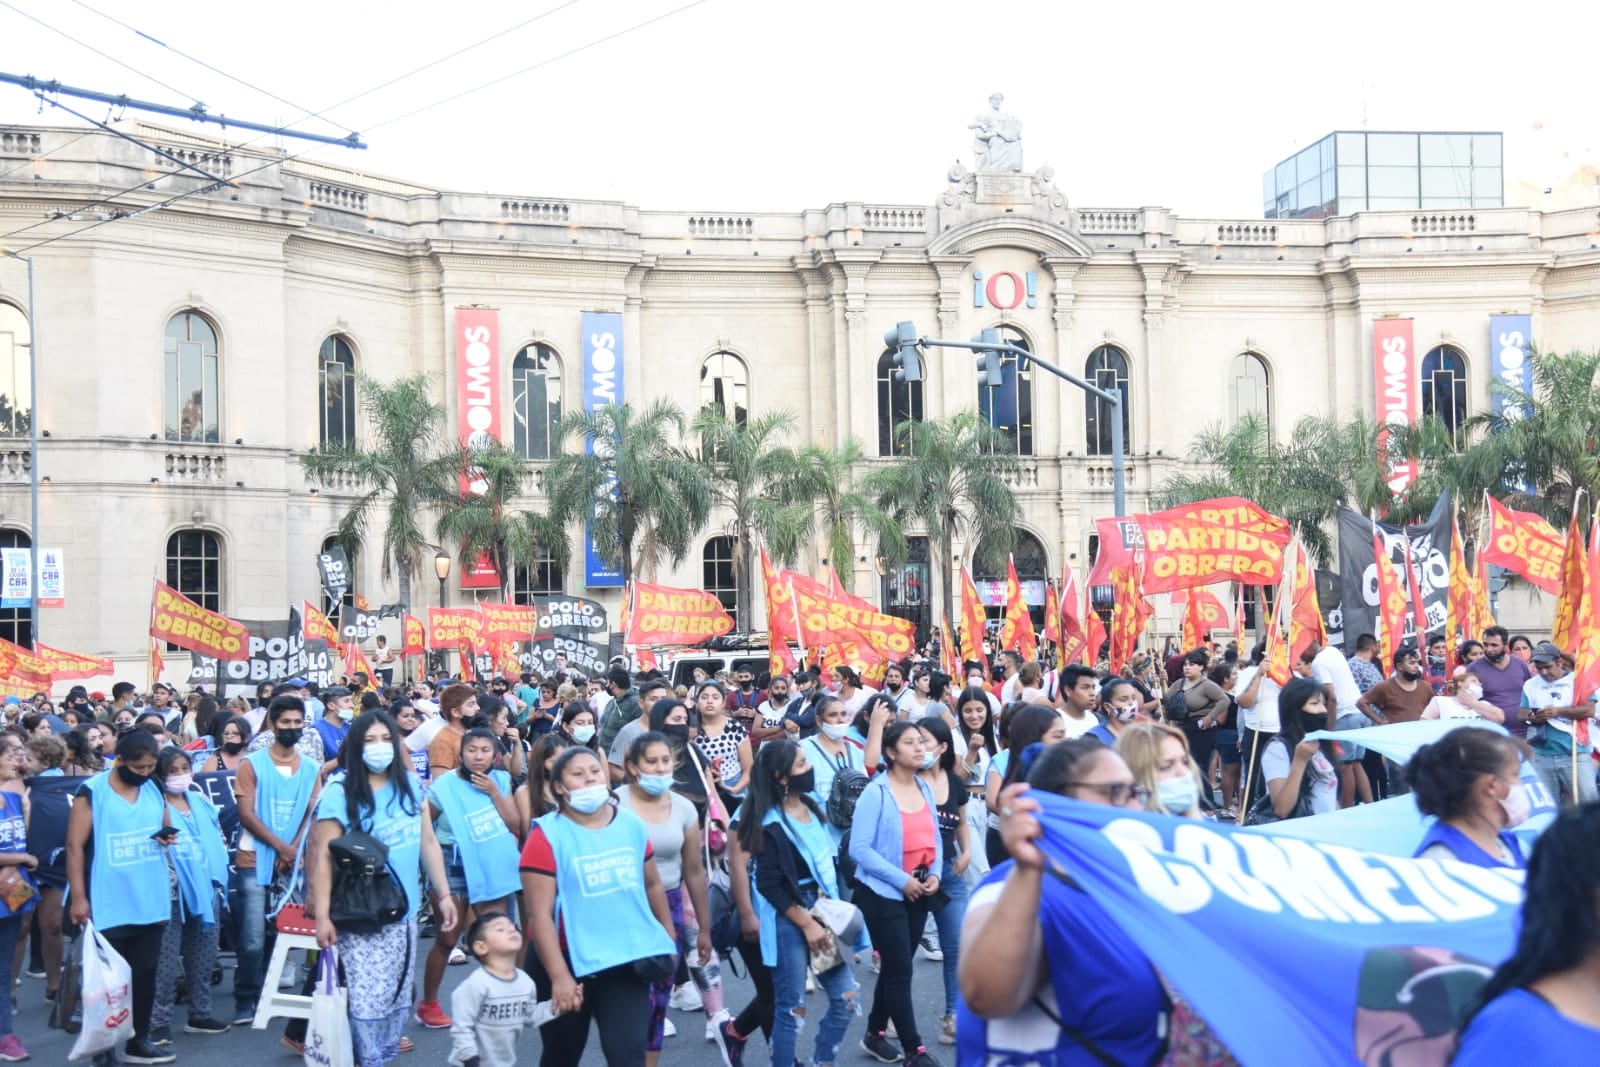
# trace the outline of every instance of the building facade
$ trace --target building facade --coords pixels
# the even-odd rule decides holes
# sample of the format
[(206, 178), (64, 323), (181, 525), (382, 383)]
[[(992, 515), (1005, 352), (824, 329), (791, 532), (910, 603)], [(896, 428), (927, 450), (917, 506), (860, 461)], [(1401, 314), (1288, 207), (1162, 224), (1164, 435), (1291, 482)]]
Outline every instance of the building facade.
[[(163, 203), (209, 184), (149, 150), (102, 133), (44, 126), (0, 128), (0, 244), (34, 258), (37, 296), (29, 318), (22, 263), (0, 258), (0, 545), (29, 544), (27, 419), (40, 428), (40, 545), (64, 550), (66, 604), (41, 610), (41, 638), (53, 647), (116, 657), (140, 677), (152, 576), (238, 618), (275, 618), (319, 590), (315, 559), (355, 489), (309, 482), (296, 457), (322, 440), (363, 440), (357, 374), (385, 380), (423, 371), (434, 375), (452, 427), (459, 423), (457, 309), (493, 309), (498, 335), (488, 358), (500, 435), (528, 457), (533, 507), (557, 416), (584, 403), (584, 314), (620, 315), (622, 400), (795, 413), (798, 443), (858, 438), (872, 457), (893, 454), (892, 423), (974, 408), (981, 398), (969, 355), (933, 351), (919, 387), (894, 382), (882, 334), (907, 318), (925, 335), (961, 340), (993, 326), (1046, 359), (1125, 394), (1128, 507), (1141, 511), (1204, 427), (1257, 412), (1286, 433), (1302, 415), (1376, 410), (1373, 321), (1409, 319), (1422, 406), (1459, 419), (1490, 404), (1490, 314), (1528, 313), (1541, 348), (1592, 346), (1600, 320), (1600, 217), (1594, 204), (1548, 214), (1525, 208), (1377, 211), (1317, 220), (1194, 219), (1162, 207), (1077, 207), (1046, 168), (970, 171), (958, 164), (928, 204), (841, 203), (783, 214), (646, 210), (622, 203), (446, 192), (132, 122), (126, 131), (234, 184)], [(995, 417), (1018, 452), (1024, 580), (1088, 570), (1094, 519), (1112, 514), (1107, 413), (1054, 377), (1011, 369), (1016, 387)], [(912, 569), (883, 576), (872, 543), (833, 563), (855, 591), (913, 611), (935, 598), (924, 542), (913, 542)], [(658, 580), (731, 593), (730, 548), (714, 518), (688, 559)], [(581, 530), (571, 566), (518, 576), (523, 593), (558, 588), (617, 606), (619, 591), (585, 589)], [(356, 588), (374, 603), (394, 601), (373, 547), (356, 558)], [(29, 338), (38, 351), (38, 411), (26, 410)], [(414, 611), (438, 600), (426, 560), (413, 594)], [(27, 611), (0, 615), (0, 628), (26, 637)]]

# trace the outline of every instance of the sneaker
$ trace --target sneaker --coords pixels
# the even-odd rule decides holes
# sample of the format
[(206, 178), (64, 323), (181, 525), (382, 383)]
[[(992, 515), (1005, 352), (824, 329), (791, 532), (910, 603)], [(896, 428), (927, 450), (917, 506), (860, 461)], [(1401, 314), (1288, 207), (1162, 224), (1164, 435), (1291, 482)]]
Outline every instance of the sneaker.
[(870, 969), (875, 974), (879, 974), (881, 969), (881, 959), (880, 954), (876, 949), (872, 953)]
[(442, 1009), (437, 1000), (419, 1002), (415, 1014), (416, 1019), (425, 1027), (431, 1029), (448, 1029), (452, 1024), (452, 1020)]
[(704, 1006), (701, 996), (697, 988), (689, 981), (673, 988), (669, 1001), (669, 1007), (674, 1010), (693, 1012), (702, 1011)]
[(892, 1018), (886, 1021), (885, 1035), (892, 1040), (898, 1040), (898, 1035), (897, 1028)]
[(860, 1048), (870, 1057), (882, 1063), (892, 1064), (899, 1063), (903, 1058), (902, 1050), (883, 1033), (868, 1032), (860, 1041)]
[(234, 1026), (252, 1026), (257, 1011), (257, 1006), (253, 1004), (237, 1005), (230, 1022)]
[(452, 949), (448, 957), (447, 962), (447, 966), (455, 966), (464, 965), (468, 962), (468, 958), (463, 950), (459, 946)]
[(46, 972), (42, 966), (29, 967), (25, 973), (27, 978), (34, 979), (42, 979), (46, 977)]
[(911, 1055), (907, 1056), (903, 1062), (905, 1067), (941, 1067), (938, 1060), (933, 1057), (926, 1051), (925, 1047), (919, 1046)]
[(409, 1053), (415, 1051), (415, 1045), (408, 1037), (402, 1036), (398, 1042), (398, 1053)]
[(21, 1043), (15, 1034), (9, 1034), (0, 1039), (0, 1061), (9, 1062), (20, 1062), (30, 1058), (29, 1052)]
[(805, 993), (810, 994), (815, 992), (815, 979), (812, 971), (808, 968), (806, 973), (805, 986)]
[(213, 1035), (226, 1032), (230, 1029), (230, 1025), (209, 1017), (201, 1018), (190, 1017), (184, 1027), (184, 1032), (190, 1034), (198, 1034)]
[(938, 1040), (941, 1045), (954, 1045), (956, 1041), (955, 1026), (955, 1019), (953, 1015), (946, 1015), (941, 1021), (940, 1030)]
[(744, 1067), (744, 1053), (748, 1038), (737, 1035), (733, 1028), (732, 1020), (724, 1020), (719, 1027), (719, 1044), (726, 1067)]
[(677, 1035), (677, 1030), (675, 1025), (669, 1017), (665, 1017), (663, 1021), (663, 1038), (674, 1037)]
[(940, 962), (945, 958), (938, 937), (937, 930), (925, 930), (920, 940), (919, 946), (925, 958), (931, 961)]
[(123, 1050), (124, 1062), (132, 1064), (168, 1064), (176, 1061), (176, 1056), (171, 1052), (153, 1045), (147, 1040), (135, 1037), (127, 1042)]
[(171, 1030), (170, 1026), (151, 1027), (148, 1037), (149, 1043), (160, 1048), (172, 1045)]

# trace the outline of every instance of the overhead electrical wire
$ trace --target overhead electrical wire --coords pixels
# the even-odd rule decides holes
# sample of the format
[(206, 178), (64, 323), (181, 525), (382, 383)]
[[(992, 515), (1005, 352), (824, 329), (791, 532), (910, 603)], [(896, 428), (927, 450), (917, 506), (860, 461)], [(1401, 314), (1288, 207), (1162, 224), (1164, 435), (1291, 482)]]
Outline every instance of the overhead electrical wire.
[(164, 82), (62, 30), (5, 0), (0, 0), (0, 5), (11, 10), (36, 24), (122, 68), (175, 94), (196, 103), (201, 102), (199, 97), (181, 90)]

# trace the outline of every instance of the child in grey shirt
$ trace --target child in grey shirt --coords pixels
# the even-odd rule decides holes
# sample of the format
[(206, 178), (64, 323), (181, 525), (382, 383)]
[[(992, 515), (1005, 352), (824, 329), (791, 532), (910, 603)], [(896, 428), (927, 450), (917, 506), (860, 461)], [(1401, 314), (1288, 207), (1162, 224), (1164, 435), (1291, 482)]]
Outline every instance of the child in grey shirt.
[(463, 940), (466, 948), (482, 965), (453, 991), (450, 1007), (452, 1048), (448, 1062), (455, 1067), (514, 1067), (517, 1061), (516, 1043), (523, 1030), (548, 1020), (549, 1006), (537, 1004), (533, 980), (515, 964), (524, 942), (516, 926), (506, 914), (494, 911), (478, 917)]

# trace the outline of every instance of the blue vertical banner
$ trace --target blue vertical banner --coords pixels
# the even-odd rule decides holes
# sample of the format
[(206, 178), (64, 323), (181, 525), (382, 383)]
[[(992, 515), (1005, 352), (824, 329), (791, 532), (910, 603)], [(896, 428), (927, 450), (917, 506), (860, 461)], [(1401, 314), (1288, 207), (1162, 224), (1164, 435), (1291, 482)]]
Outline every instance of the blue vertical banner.
[[(605, 312), (584, 312), (581, 317), (583, 372), (583, 407), (587, 413), (625, 402), (623, 318), (621, 314)], [(620, 566), (609, 563), (597, 553), (591, 529), (592, 519), (585, 525), (585, 587), (621, 587), (624, 583)], [(616, 488), (614, 484), (609, 490), (615, 500)], [(592, 452), (595, 444), (588, 442), (585, 447)]]
[[(1513, 314), (1509, 315), (1491, 315), (1490, 322), (1491, 371), (1494, 381), (1508, 388), (1531, 394), (1533, 387), (1531, 314)], [(1529, 480), (1507, 477), (1506, 482), (1507, 487), (1531, 496), (1535, 488)], [(1504, 414), (1507, 408), (1507, 398), (1491, 388), (1492, 411), (1497, 416)], [(1513, 418), (1518, 413), (1513, 409)]]

